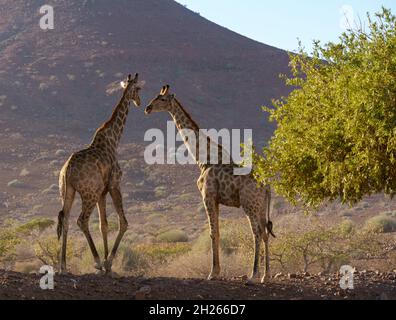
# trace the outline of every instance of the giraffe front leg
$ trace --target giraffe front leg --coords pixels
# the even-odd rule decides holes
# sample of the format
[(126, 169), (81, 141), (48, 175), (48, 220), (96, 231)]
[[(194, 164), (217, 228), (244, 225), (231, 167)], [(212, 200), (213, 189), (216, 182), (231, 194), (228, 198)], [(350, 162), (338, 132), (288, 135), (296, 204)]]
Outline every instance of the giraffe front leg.
[(128, 223), (125, 216), (123, 208), (121, 191), (120, 191), (119, 187), (115, 187), (110, 189), (110, 194), (112, 198), (116, 211), (119, 217), (119, 229), (118, 234), (112, 249), (110, 255), (104, 264), (105, 269), (106, 273), (110, 273), (111, 271), (113, 261), (118, 249), (120, 243), (128, 227)]
[(210, 235), (212, 242), (212, 267), (210, 275), (208, 276), (208, 280), (212, 280), (217, 278), (220, 274), (221, 269), (220, 267), (219, 248), (220, 244), (219, 219), (219, 207), (217, 203), (214, 198), (205, 197), (204, 201), (204, 205), (207, 213), (210, 229)]

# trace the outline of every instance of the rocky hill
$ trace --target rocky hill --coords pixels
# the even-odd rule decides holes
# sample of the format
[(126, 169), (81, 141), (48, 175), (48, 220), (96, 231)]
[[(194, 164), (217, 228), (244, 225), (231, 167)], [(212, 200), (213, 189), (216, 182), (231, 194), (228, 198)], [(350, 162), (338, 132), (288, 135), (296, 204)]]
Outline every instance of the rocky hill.
[[(105, 90), (108, 84), (123, 77), (128, 73), (139, 72), (147, 85), (142, 93), (144, 104), (166, 83), (171, 84), (174, 91), (203, 128), (254, 128), (256, 140), (265, 141), (273, 131), (273, 125), (268, 125), (260, 107), (287, 92), (278, 76), (288, 71), (288, 58), (286, 52), (251, 40), (213, 23), (172, 0), (0, 0), (0, 88), (1, 128), (36, 135), (62, 133), (86, 139), (110, 113), (118, 97), (106, 95)], [(155, 127), (164, 127), (164, 117), (144, 118), (143, 110), (132, 113), (125, 137), (128, 141), (142, 141), (144, 129)], [(40, 15), (39, 8), (45, 4), (53, 5), (55, 14), (55, 30), (42, 31), (39, 26)]]

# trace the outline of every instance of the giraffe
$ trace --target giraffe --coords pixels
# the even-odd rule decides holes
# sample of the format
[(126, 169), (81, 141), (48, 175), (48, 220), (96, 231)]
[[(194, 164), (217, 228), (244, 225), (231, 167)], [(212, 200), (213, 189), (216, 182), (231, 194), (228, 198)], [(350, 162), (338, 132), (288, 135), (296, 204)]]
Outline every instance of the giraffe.
[[(208, 280), (217, 279), (220, 275), (219, 246), (219, 205), (238, 208), (242, 207), (249, 220), (254, 239), (254, 259), (252, 273), (248, 282), (255, 282), (259, 280), (260, 248), (262, 242), (264, 243), (265, 253), (265, 273), (260, 282), (266, 282), (270, 277), (269, 242), (270, 235), (275, 236), (272, 231), (272, 223), (270, 219), (270, 213), (271, 191), (269, 186), (259, 186), (252, 175), (234, 175), (235, 164), (231, 160), (227, 163), (222, 161), (224, 152), (222, 146), (218, 144), (218, 163), (213, 164), (207, 159), (202, 159), (196, 155), (201, 155), (200, 148), (202, 134), (198, 126), (176, 98), (174, 94), (169, 93), (169, 85), (163, 87), (159, 95), (155, 97), (145, 109), (146, 115), (155, 112), (168, 112), (171, 116), (185, 143), (187, 148), (195, 159), (201, 173), (197, 183), (208, 218), (212, 243), (212, 267)], [(216, 144), (210, 138), (205, 136), (207, 149)], [(186, 134), (186, 130), (193, 132), (193, 137), (197, 143), (191, 143), (191, 136)], [(206, 155), (210, 154), (212, 150), (206, 150)]]
[[(78, 219), (77, 223), (87, 240), (95, 262), (94, 267), (100, 272), (110, 273), (113, 261), (122, 238), (127, 229), (128, 224), (124, 214), (120, 184), (122, 173), (117, 160), (117, 149), (128, 115), (130, 102), (134, 103), (136, 107), (140, 106), (139, 90), (141, 89), (137, 73), (133, 79), (130, 74), (126, 81), (121, 82), (121, 86), (124, 90), (121, 100), (115, 108), (110, 119), (98, 128), (90, 145), (85, 149), (71, 155), (64, 165), (59, 176), (59, 188), (63, 206), (59, 213), (57, 231), (58, 239), (62, 238), (60, 264), (59, 273), (66, 273), (66, 261), (67, 239), (70, 212), (73, 204), (76, 192), (80, 194), (82, 202), (82, 211)], [(109, 192), (119, 219), (119, 227), (118, 234), (109, 256), (107, 236), (108, 226), (106, 214), (106, 197)], [(96, 205), (98, 209), (100, 218), (100, 230), (102, 235), (104, 247), (104, 260), (102, 264), (89, 230), (89, 219)]]

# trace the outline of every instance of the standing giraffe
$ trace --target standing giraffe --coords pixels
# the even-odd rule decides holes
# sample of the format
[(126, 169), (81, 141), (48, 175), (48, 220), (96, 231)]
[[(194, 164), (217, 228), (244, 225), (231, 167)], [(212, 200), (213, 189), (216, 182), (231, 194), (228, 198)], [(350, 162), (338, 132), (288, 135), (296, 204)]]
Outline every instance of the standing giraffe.
[[(111, 118), (96, 131), (92, 142), (87, 148), (72, 155), (67, 161), (60, 172), (59, 181), (59, 187), (64, 209), (59, 212), (57, 232), (58, 239), (62, 238), (60, 273), (65, 272), (66, 268), (67, 235), (68, 231), (70, 211), (74, 200), (76, 191), (80, 194), (82, 202), (82, 212), (78, 219), (78, 226), (83, 232), (87, 240), (95, 261), (95, 268), (100, 271), (111, 272), (112, 262), (122, 238), (127, 229), (128, 224), (124, 214), (120, 184), (122, 173), (117, 160), (117, 149), (128, 115), (130, 102), (133, 102), (136, 106), (140, 106), (138, 74), (133, 78), (129, 75), (127, 81), (120, 83), (124, 90), (122, 98), (114, 110)], [(119, 231), (110, 255), (109, 254), (107, 238), (108, 226), (106, 214), (106, 196), (109, 192), (119, 218)], [(102, 234), (104, 246), (104, 263), (102, 264), (89, 230), (89, 219), (94, 209), (97, 204), (100, 217), (100, 229)]]
[[(200, 129), (173, 94), (169, 94), (169, 85), (163, 87), (159, 95), (150, 102), (145, 111), (146, 115), (155, 112), (169, 112), (173, 119), (188, 149), (195, 159), (201, 171), (197, 184), (202, 196), (204, 206), (209, 220), (212, 243), (212, 269), (208, 279), (214, 279), (220, 275), (219, 247), (219, 204), (231, 207), (243, 208), (249, 220), (254, 238), (255, 247), (253, 268), (250, 281), (256, 281), (260, 276), (259, 268), (260, 246), (263, 240), (265, 248), (265, 274), (262, 279), (262, 283), (270, 278), (270, 269), (268, 243), (270, 234), (275, 237), (272, 231), (272, 223), (270, 219), (270, 211), (271, 191), (269, 186), (259, 186), (251, 174), (247, 175), (234, 175), (235, 164), (231, 161), (227, 164), (222, 162), (224, 151), (221, 145), (217, 145), (208, 137), (201, 138)], [(206, 160), (195, 155), (201, 155), (199, 143), (190, 143), (191, 136), (187, 135), (186, 131), (193, 132), (193, 138), (197, 142), (206, 140), (206, 145), (208, 149), (215, 144), (218, 148), (218, 155), (219, 163), (212, 164), (207, 160), (212, 150), (206, 150)]]

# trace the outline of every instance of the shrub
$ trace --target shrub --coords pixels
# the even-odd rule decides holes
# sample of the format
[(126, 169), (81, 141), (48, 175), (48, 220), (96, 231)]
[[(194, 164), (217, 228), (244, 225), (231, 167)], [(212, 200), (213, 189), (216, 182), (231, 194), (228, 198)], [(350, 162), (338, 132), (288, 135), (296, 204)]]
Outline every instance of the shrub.
[[(61, 247), (57, 237), (53, 236), (47, 236), (36, 240), (36, 242), (34, 247), (34, 251), (37, 258), (46, 265), (50, 265), (56, 267), (59, 265), (59, 260)], [(69, 237), (67, 245), (67, 260), (69, 260), (75, 256), (75, 249), (72, 238)]]
[(16, 233), (15, 232), (12, 228), (6, 228), (1, 230), (0, 231), (0, 262), (9, 261), (10, 261), (14, 260), (15, 256), (15, 251), (16, 247), (21, 241), (21, 239), (17, 237)]
[[(220, 247), (222, 251), (226, 254), (231, 254), (236, 252), (240, 250), (250, 256), (253, 251), (253, 240), (251, 231), (248, 222), (243, 219), (238, 220), (220, 220)], [(194, 245), (194, 250), (203, 252), (207, 252), (211, 250), (211, 239), (209, 230), (208, 226), (206, 226), (196, 241)]]
[(19, 226), (16, 228), (16, 232), (20, 233), (24, 235), (30, 235), (35, 232), (37, 232), (40, 234), (42, 233), (53, 226), (54, 226), (55, 222), (51, 219), (45, 218), (34, 218), (28, 222)]
[(168, 188), (164, 186), (159, 186), (154, 189), (155, 197), (158, 198), (163, 198), (167, 196), (168, 194)]
[(353, 221), (349, 219), (344, 219), (338, 226), (337, 228), (339, 232), (343, 235), (348, 235), (354, 232), (356, 227)]
[(158, 235), (156, 238), (157, 242), (168, 243), (187, 242), (188, 242), (188, 235), (184, 231), (175, 229), (177, 230), (170, 230)]
[(136, 250), (144, 255), (150, 259), (154, 263), (165, 263), (168, 259), (176, 257), (188, 253), (191, 249), (190, 244), (178, 242), (180, 243), (161, 243), (145, 244), (137, 246)]
[(197, 211), (199, 214), (206, 215), (206, 210), (203, 204), (204, 203), (200, 203), (198, 206)]
[(128, 246), (121, 245), (118, 251), (116, 259), (115, 268), (119, 263), (119, 268), (122, 271), (132, 275), (139, 275), (143, 274), (149, 267), (149, 263), (147, 257), (139, 251), (132, 248)]
[(376, 233), (386, 233), (395, 232), (396, 230), (396, 219), (391, 216), (383, 215), (378, 215), (380, 216), (373, 217), (367, 220), (365, 224), (364, 229), (368, 231), (372, 231)]

